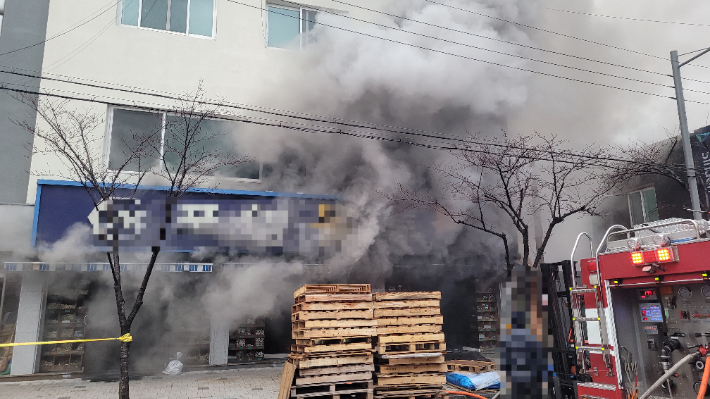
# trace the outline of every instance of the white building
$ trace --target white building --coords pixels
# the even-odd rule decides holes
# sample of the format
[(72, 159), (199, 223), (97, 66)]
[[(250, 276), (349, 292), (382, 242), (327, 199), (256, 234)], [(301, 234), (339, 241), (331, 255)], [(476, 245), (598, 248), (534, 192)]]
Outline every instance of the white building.
[[(284, 71), (306, 62), (303, 51), (314, 38), (311, 33), (318, 13), (357, 15), (359, 10), (328, 0), (308, 0), (301, 4), (274, 0), (124, 0), (101, 2), (86, 0), (25, 2), (21, 0), (6, 0), (0, 43), (0, 63), (9, 68), (3, 73), (7, 88), (47, 94), (49, 100), (67, 99), (66, 108), (101, 116), (90, 135), (93, 156), (109, 169), (123, 160), (122, 145), (131, 140), (134, 130), (156, 128), (161, 135), (179, 96), (196, 90), (201, 81), (206, 99), (226, 104), (258, 105), (264, 85), (275, 85)], [(86, 321), (77, 320), (84, 298), (93, 289), (78, 285), (83, 272), (100, 271), (102, 265), (58, 265), (36, 262), (18, 262), (18, 248), (28, 249), (43, 241), (51, 244), (75, 222), (84, 221), (86, 193), (73, 181), (68, 166), (39, 139), (35, 139), (32, 153), (21, 145), (33, 139), (16, 126), (4, 120), (0, 121), (6, 146), (1, 150), (6, 160), (2, 185), (6, 188), (2, 201), (20, 204), (0, 205), (4, 222), (18, 227), (6, 233), (0, 252), (6, 268), (0, 270), (0, 327), (13, 325), (15, 342), (41, 341), (51, 335), (63, 338), (63, 332), (48, 326), (63, 321), (51, 312), (73, 306), (72, 318), (64, 320), (71, 337), (83, 337)], [(252, 198), (268, 200), (278, 197), (333, 200), (322, 193), (288, 194), (264, 181), (262, 161), (250, 162), (206, 183), (207, 188), (219, 183), (219, 194), (229, 198)], [(84, 348), (71, 347), (58, 356), (60, 349), (27, 346), (14, 348), (11, 375), (82, 370), (70, 356), (83, 356)], [(237, 361), (227, 327), (212, 319), (209, 349), (209, 364), (223, 364)], [(2, 113), (43, 130), (47, 125), (20, 105), (5, 92), (0, 100)], [(74, 305), (51, 301), (61, 296), (51, 284), (63, 273), (72, 273), (70, 288), (79, 294)], [(163, 265), (163, 271), (212, 271), (212, 263), (191, 265), (176, 263)], [(224, 129), (239, 135), (243, 122), (211, 121), (207, 128)], [(212, 144), (232, 148), (240, 155), (249, 154), (249, 148), (238, 148), (239, 139)], [(382, 1), (362, 0), (357, 4), (374, 8), (382, 6)], [(15, 61), (2, 60), (5, 52), (19, 55)], [(246, 111), (227, 107), (231, 118)], [(257, 145), (268, 145), (269, 136), (263, 136)]]

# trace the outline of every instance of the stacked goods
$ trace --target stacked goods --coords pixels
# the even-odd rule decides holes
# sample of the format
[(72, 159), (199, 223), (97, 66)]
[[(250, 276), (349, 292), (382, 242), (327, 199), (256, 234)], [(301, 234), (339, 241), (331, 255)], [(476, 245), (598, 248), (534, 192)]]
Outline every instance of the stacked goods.
[(374, 293), (374, 316), (377, 323), (377, 344), (376, 348), (377, 366), (375, 393), (377, 398), (443, 397), (443, 386), (446, 382), (445, 374), (447, 370), (443, 353), (446, 349), (444, 335), (442, 331), (443, 319), (440, 312), (440, 292), (409, 292), (405, 293)]
[[(6, 371), (10, 361), (12, 357), (13, 349), (12, 347), (2, 347), (0, 350), (0, 374)], [(3, 327), (0, 331), (0, 343), (14, 343), (15, 324), (8, 324)]]
[(373, 399), (373, 388), (372, 375), (374, 368), (372, 349), (372, 339), (376, 334), (376, 323), (374, 319), (372, 296), (369, 285), (339, 285), (307, 285), (294, 292), (295, 303), (292, 309), (292, 337), (295, 341), (285, 369), (280, 398), (289, 398), (284, 392), (284, 388), (290, 388), (290, 398), (332, 399), (346, 398)]

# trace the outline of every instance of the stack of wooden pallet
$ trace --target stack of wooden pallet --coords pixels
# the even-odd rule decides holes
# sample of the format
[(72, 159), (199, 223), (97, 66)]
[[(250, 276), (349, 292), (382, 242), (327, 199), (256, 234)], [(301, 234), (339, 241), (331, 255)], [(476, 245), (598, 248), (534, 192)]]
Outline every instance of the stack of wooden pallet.
[(377, 364), (375, 398), (406, 398), (445, 397), (443, 386), (446, 382), (445, 373), (447, 369), (443, 353), (446, 349), (444, 335), (442, 331), (443, 319), (440, 312), (440, 292), (404, 292), (400, 293), (374, 293), (374, 315), (377, 322), (377, 341), (376, 348)]
[(376, 333), (376, 323), (374, 319), (372, 295), (369, 285), (339, 285), (307, 285), (294, 292), (295, 303), (292, 310), (292, 337), (295, 341), (283, 377), (280, 398), (338, 399), (343, 398), (373, 399), (373, 375), (374, 367), (372, 351), (372, 340)]

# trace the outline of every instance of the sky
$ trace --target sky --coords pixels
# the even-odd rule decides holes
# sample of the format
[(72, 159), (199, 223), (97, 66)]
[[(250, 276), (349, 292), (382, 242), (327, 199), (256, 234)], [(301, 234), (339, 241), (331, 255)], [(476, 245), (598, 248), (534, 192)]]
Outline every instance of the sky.
[[(531, 29), (521, 28), (536, 46), (559, 52), (664, 74), (671, 75), (670, 51), (676, 50), (681, 54), (710, 46), (710, 42), (706, 39), (710, 26), (681, 25), (707, 23), (702, 17), (710, 12), (710, 3), (695, 0), (672, 2), (655, 0), (645, 1), (603, 1), (573, 2), (557, 0), (544, 0), (539, 2), (527, 18), (520, 16), (533, 26), (654, 56), (662, 59), (620, 50)], [(624, 143), (633, 140), (653, 141), (665, 138), (668, 131), (677, 133), (679, 124), (676, 102), (669, 97), (674, 97), (674, 89), (530, 62), (531, 69), (664, 96), (657, 97), (536, 75), (529, 76), (527, 100), (509, 118), (509, 130), (568, 133), (570, 138), (600, 142)], [(606, 73), (673, 86), (673, 79), (669, 77), (529, 50), (523, 54), (545, 60)], [(710, 124), (710, 104), (686, 103), (690, 131)], [(686, 65), (681, 70), (682, 77), (710, 81), (710, 54), (695, 61), (700, 66)], [(683, 80), (686, 100), (710, 102), (710, 95), (690, 92), (686, 90), (710, 91), (710, 84)], [(645, 19), (679, 23), (660, 23), (575, 14), (556, 10), (580, 12), (626, 18)], [(683, 61), (695, 54), (680, 57)]]

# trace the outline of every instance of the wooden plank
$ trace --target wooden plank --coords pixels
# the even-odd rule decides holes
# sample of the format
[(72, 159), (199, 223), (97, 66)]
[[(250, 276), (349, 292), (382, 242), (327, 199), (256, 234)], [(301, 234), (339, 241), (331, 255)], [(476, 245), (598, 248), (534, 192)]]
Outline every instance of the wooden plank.
[(432, 354), (432, 356), (422, 357), (415, 357), (395, 358), (381, 359), (382, 362), (387, 365), (405, 365), (428, 364), (441, 364), (445, 363), (445, 359), (444, 355), (438, 354)]
[(441, 292), (435, 291), (437, 292), (393, 292), (375, 293), (374, 296), (375, 301), (383, 301), (406, 300), (431, 299), (441, 299)]
[(351, 328), (329, 329), (312, 329), (292, 330), (292, 338), (295, 339), (327, 338), (348, 337), (369, 337), (378, 335), (375, 327), (368, 328)]
[(372, 294), (306, 294), (300, 296), (296, 299), (296, 303), (309, 302), (372, 302)]
[(368, 350), (372, 350), (372, 343), (351, 343), (349, 344), (329, 345), (307, 346), (292, 345), (292, 351), (296, 352), (309, 353), (321, 353), (334, 352), (345, 351)]
[[(340, 391), (336, 393), (319, 393), (303, 394), (292, 396), (292, 398), (297, 399), (341, 399), (345, 398), (352, 399), (374, 399), (373, 392), (372, 388), (369, 390), (358, 390)], [(432, 398), (425, 398), (428, 399), (434, 399)], [(440, 398), (443, 399), (449, 399), (447, 398)]]
[(377, 374), (376, 386), (409, 384), (446, 384), (446, 378), (444, 374), (424, 374), (404, 376), (400, 375), (385, 375)]
[(317, 397), (322, 395), (343, 395), (352, 393), (367, 392), (372, 392), (373, 388), (372, 373), (367, 380), (347, 382), (324, 383), (311, 385), (297, 386), (293, 386), (291, 389), (291, 398), (310, 397)]
[(373, 319), (347, 319), (345, 320), (304, 320), (293, 322), (293, 329), (328, 328), (336, 328), (359, 327), (372, 327), (377, 326), (377, 321)]
[(291, 391), (291, 387), (293, 383), (296, 369), (296, 366), (290, 362), (287, 361), (284, 366), (284, 370), (282, 376), (280, 384), (278, 399), (289, 399)]
[(350, 311), (316, 311), (308, 312), (304, 311), (295, 313), (292, 314), (292, 321), (311, 320), (322, 320), (329, 319), (333, 320), (350, 319), (373, 319), (373, 310), (354, 310)]
[(440, 307), (431, 307), (429, 308), (418, 308), (396, 309), (374, 309), (374, 318), (391, 317), (408, 317), (417, 316), (440, 315)]
[(411, 343), (407, 344), (399, 343), (380, 345), (376, 347), (377, 353), (384, 355), (385, 354), (395, 354), (418, 353), (431, 353), (442, 352), (446, 350), (446, 344), (442, 340), (437, 342), (429, 342)]
[(301, 358), (296, 358), (292, 359), (299, 369), (306, 369), (315, 367), (319, 367), (342, 366), (356, 364), (372, 364), (374, 359), (372, 353), (363, 354), (354, 356), (347, 356), (343, 355), (339, 356), (315, 357)]
[(370, 309), (374, 309), (374, 302), (302, 302), (304, 303), (293, 304), (293, 312), (302, 311), (332, 311), (349, 310)]
[(324, 375), (337, 374), (353, 373), (362, 372), (371, 372), (375, 370), (374, 364), (358, 364), (354, 365), (333, 367), (311, 368), (309, 369), (299, 369), (299, 376), (304, 377)]
[(426, 316), (422, 317), (402, 317), (380, 318), (377, 319), (377, 326), (386, 326), (409, 325), (419, 325), (432, 324), (443, 325), (443, 316)]
[(409, 343), (425, 341), (444, 341), (445, 337), (443, 333), (437, 334), (426, 334), (404, 335), (378, 336), (378, 341), (379, 345), (387, 344), (392, 343)]
[(294, 291), (294, 299), (304, 294), (317, 293), (371, 293), (371, 288), (370, 284), (322, 284), (320, 285), (305, 285)]
[(447, 364), (421, 364), (417, 365), (378, 365), (378, 372), (383, 375), (388, 374), (400, 374), (423, 373), (443, 373), (447, 372)]
[(437, 333), (442, 331), (442, 325), (413, 325), (411, 326), (394, 326), (376, 327), (377, 335), (405, 334), (418, 333)]
[(359, 381), (367, 379), (372, 378), (372, 372), (365, 372), (361, 373), (338, 374), (308, 377), (297, 377), (295, 381), (295, 386), (312, 385), (316, 384), (329, 383), (344, 382), (355, 381)]
[(427, 300), (413, 300), (391, 301), (384, 301), (374, 302), (374, 309), (397, 308), (407, 308), (430, 307), (440, 307), (440, 301), (437, 299), (429, 299)]

